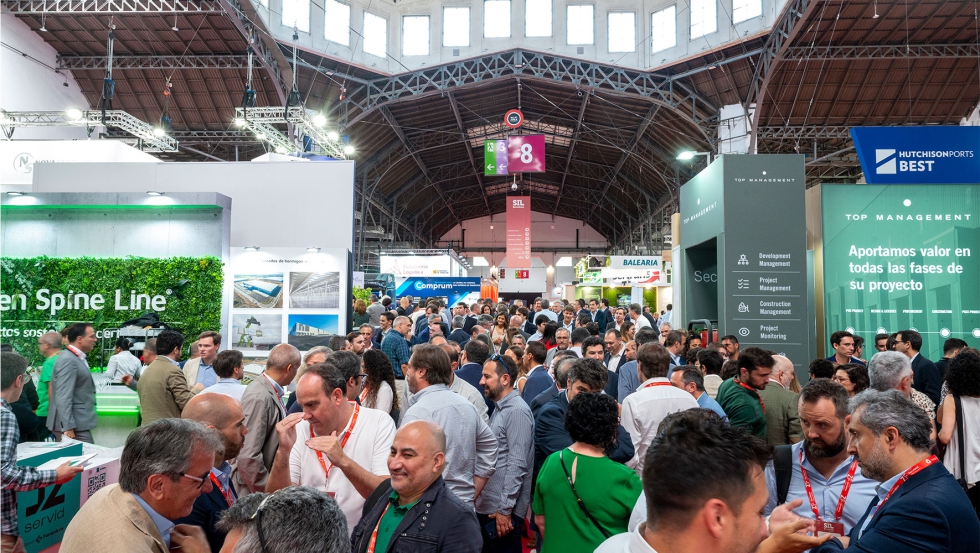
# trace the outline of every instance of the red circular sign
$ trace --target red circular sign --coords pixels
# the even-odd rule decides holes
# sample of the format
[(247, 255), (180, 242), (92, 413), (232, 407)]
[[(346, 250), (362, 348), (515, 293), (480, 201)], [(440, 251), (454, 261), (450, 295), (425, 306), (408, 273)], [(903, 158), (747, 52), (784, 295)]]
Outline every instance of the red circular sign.
[(506, 113), (504, 119), (505, 125), (511, 128), (517, 128), (523, 125), (524, 119), (524, 115), (520, 110), (516, 109), (512, 109)]

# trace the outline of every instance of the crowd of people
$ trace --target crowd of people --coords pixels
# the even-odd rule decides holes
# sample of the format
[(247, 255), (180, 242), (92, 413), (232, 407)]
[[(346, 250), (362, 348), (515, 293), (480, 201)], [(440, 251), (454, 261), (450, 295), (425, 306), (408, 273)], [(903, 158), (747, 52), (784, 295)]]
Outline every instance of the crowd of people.
[[(198, 335), (185, 362), (185, 336), (167, 329), (145, 344), (141, 361), (130, 353), (131, 343), (121, 338), (107, 368), (107, 378), (138, 391), (141, 425), (128, 436), (121, 455), (119, 482), (94, 493), (69, 523), (60, 549), (65, 552), (121, 551), (277, 553), (327, 552), (605, 552), (878, 552), (905, 551), (975, 553), (980, 549), (980, 353), (959, 339), (946, 340), (944, 357), (935, 364), (921, 355), (923, 337), (913, 329), (874, 337), (875, 352), (865, 360), (863, 339), (843, 330), (830, 336), (833, 356), (809, 362), (807, 383), (801, 386), (793, 360), (725, 335), (718, 343), (670, 325), (671, 306), (658, 315), (638, 305), (611, 308), (605, 300), (498, 304), (489, 299), (468, 305), (373, 297), (356, 305), (353, 331), (303, 353), (286, 343), (270, 350), (264, 371), (246, 383), (241, 352), (221, 349), (222, 336), (213, 330)], [(96, 345), (93, 325), (80, 323), (37, 340), (44, 359), (36, 387), (20, 354), (2, 353), (2, 552), (25, 550), (17, 526), (16, 493), (67, 482), (83, 469), (65, 464), (52, 471), (17, 465), (15, 444), (24, 440), (65, 439), (92, 442), (97, 423), (94, 382), (85, 356)]]

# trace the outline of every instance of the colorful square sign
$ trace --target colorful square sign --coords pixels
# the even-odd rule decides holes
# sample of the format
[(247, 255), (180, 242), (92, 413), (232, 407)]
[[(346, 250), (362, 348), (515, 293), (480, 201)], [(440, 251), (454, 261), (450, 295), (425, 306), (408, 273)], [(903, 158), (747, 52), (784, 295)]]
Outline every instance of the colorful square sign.
[(508, 169), (511, 173), (534, 172), (545, 172), (545, 135), (521, 135), (508, 137)]
[(484, 145), (485, 159), (484, 166), (485, 176), (495, 176), (508, 175), (508, 149), (507, 140), (486, 140)]

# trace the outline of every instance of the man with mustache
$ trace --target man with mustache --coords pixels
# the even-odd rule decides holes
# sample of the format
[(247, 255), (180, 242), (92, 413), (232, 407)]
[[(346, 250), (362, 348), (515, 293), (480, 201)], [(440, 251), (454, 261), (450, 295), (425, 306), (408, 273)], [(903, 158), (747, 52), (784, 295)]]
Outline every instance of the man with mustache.
[[(828, 379), (816, 379), (809, 382), (800, 392), (798, 405), (804, 441), (795, 444), (778, 446), (774, 455), (774, 463), (766, 468), (766, 478), (770, 498), (765, 510), (767, 516), (779, 504), (800, 500), (801, 504), (793, 509), (801, 517), (817, 520), (817, 531), (846, 535), (853, 528), (875, 496), (877, 482), (863, 475), (857, 461), (847, 450), (847, 434), (845, 428), (845, 420), (848, 414), (848, 394), (841, 385)], [(777, 471), (789, 470), (788, 487), (784, 492), (778, 484)]]

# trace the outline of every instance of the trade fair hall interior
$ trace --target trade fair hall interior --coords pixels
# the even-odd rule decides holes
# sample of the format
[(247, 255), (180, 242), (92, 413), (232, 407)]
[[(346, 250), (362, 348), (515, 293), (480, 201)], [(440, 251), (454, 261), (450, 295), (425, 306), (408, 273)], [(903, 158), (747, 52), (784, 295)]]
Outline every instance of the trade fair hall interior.
[(980, 30), (976, 1), (785, 0), (0, 0), (0, 454), (2, 461), (0, 552), (368, 552), (609, 553), (902, 551), (976, 553), (980, 544)]

